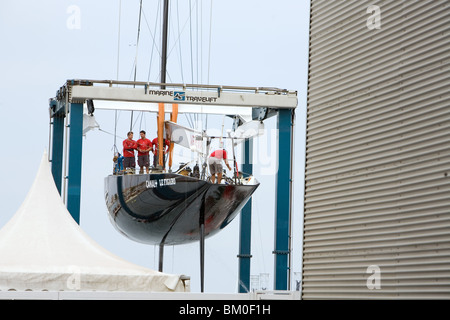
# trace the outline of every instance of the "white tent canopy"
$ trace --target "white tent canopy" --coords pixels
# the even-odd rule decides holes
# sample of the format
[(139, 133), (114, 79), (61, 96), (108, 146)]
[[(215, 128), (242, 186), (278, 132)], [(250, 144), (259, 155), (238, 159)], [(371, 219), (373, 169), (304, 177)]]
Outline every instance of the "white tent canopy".
[(44, 153), (38, 173), (32, 186), (24, 202), (12, 218), (0, 231), (0, 290), (73, 291), (140, 291), (153, 292), (188, 291), (180, 276), (162, 273), (133, 264), (111, 253), (94, 242), (80, 227), (73, 219), (63, 203), (54, 183), (46, 153)]

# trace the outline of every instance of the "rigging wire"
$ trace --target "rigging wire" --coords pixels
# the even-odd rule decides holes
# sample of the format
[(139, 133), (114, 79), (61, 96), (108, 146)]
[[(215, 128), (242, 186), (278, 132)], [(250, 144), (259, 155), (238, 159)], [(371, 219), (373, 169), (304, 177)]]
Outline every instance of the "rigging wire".
[[(196, 14), (195, 18), (196, 20), (196, 28), (195, 32), (196, 38), (195, 48), (196, 62), (195, 68), (196, 72), (196, 82), (192, 82), (198, 84), (199, 84), (198, 73), (198, 67), (199, 63), (198, 58), (199, 57), (198, 52), (199, 45), (198, 36), (199, 32), (198, 23), (198, 1), (196, 0), (195, 4)], [(195, 124), (195, 129), (198, 129), (198, 119), (199, 117), (197, 113), (194, 114)], [(194, 75), (193, 73), (193, 77), (194, 79)]]
[(194, 83), (194, 79), (193, 62), (193, 57), (192, 32), (192, 15), (191, 10), (192, 6), (191, 4), (191, 0), (189, 0), (189, 6), (190, 8), (189, 13), (190, 31), (190, 51), (191, 69), (191, 82)]
[[(189, 36), (190, 42), (189, 40), (190, 48), (190, 57), (191, 65), (190, 63), (191, 75), (191, 82), (193, 85), (194, 81), (193, 62), (193, 58), (192, 31), (192, 7), (191, 0), (189, 0)], [(195, 114), (194, 117), (194, 121), (192, 118), (191, 114), (188, 114), (190, 120), (190, 124), (191, 128), (194, 128), (195, 118)]]
[[(114, 133), (109, 132), (100, 128), (98, 128), (99, 131), (107, 134), (116, 137), (116, 134)], [(118, 151), (117, 147), (115, 145), (111, 148), (113, 148), (117, 151)], [(120, 138), (124, 140), (126, 139), (126, 137), (122, 137), (118, 136)]]
[(199, 84), (199, 43), (199, 14), (198, 1), (196, 1), (196, 42), (196, 80), (197, 82), (195, 83)]
[(207, 78), (207, 83), (209, 86), (210, 82), (210, 71), (211, 53), (212, 34), (212, 16), (213, 10), (212, 12), (213, 4), (213, 0), (211, 0), (210, 11), (210, 21), (209, 40), (209, 44), (208, 55), (208, 59)]
[[(189, 16), (184, 23), (180, 31), (179, 22), (180, 24), (179, 12), (178, 1), (177, 3), (177, 17), (178, 25), (177, 27), (178, 31), (178, 35), (172, 46), (168, 52), (168, 56), (170, 56), (175, 47), (178, 45), (179, 52), (180, 58), (182, 58), (181, 41), (181, 36), (190, 20)], [(182, 59), (180, 59), (180, 65), (182, 73), (182, 81), (184, 84), (184, 70), (182, 66)], [(192, 8), (189, 9), (192, 10)]]
[[(198, 85), (201, 78), (201, 76), (199, 79), (199, 70), (201, 69), (199, 66), (199, 56), (200, 56), (199, 52), (201, 48), (201, 44), (199, 41), (199, 34), (201, 34), (201, 28), (199, 32), (199, 11), (198, 0), (196, 2), (196, 80)], [(196, 120), (197, 118), (196, 125), (196, 129), (200, 128), (199, 127), (199, 122), (202, 117), (202, 115), (197, 115), (196, 113)]]
[[(144, 19), (145, 21), (148, 29), (152, 38), (152, 48), (150, 58), (147, 81), (151, 80), (150, 79), (151, 70), (154, 52), (155, 48), (159, 56), (160, 57), (161, 57), (161, 53), (157, 45), (156, 44), (156, 40), (154, 35), (150, 27), (144, 11), (143, 12)], [(159, 20), (159, 16), (160, 15), (156, 14), (155, 24), (154, 29), (156, 34), (157, 25)], [(156, 12), (160, 12), (160, 9), (161, 1), (162, 0), (158, 1), (158, 4)]]
[[(263, 239), (262, 233), (261, 222), (259, 215), (256, 215), (259, 237), (259, 248), (260, 252), (259, 253), (262, 261), (262, 265), (263, 265), (262, 269), (264, 273), (268, 273), (267, 272), (264, 255), (264, 251), (263, 249), (264, 247), (262, 239)], [(256, 212), (260, 212), (258, 206), (258, 202), (256, 201), (251, 202), (255, 204), (255, 210)], [(258, 254), (255, 255), (258, 256)]]
[[(134, 64), (134, 81), (136, 81), (137, 71), (137, 67), (138, 51), (139, 47), (140, 31), (141, 22), (142, 10), (142, 0), (140, 0), (140, 6), (138, 24), (137, 38), (136, 45), (136, 52)], [(130, 127), (130, 131), (132, 131), (133, 125), (133, 115), (134, 111), (132, 109), (131, 114)], [(135, 85), (132, 86), (135, 87)]]
[[(176, 12), (172, 10), (172, 14), (176, 14), (177, 22), (175, 27), (178, 31), (178, 35), (172, 48), (173, 49), (178, 45), (181, 78), (183, 83), (185, 82), (185, 74), (184, 70), (181, 37), (189, 22), (189, 42), (191, 78), (192, 83), (198, 83), (199, 79), (203, 79), (204, 68), (206, 65), (203, 63), (205, 56), (202, 48), (204, 43), (204, 32), (203, 28), (207, 25), (203, 21), (205, 8), (201, 2), (199, 7), (198, 0), (195, 1), (189, 0), (189, 12), (185, 22), (182, 23), (180, 17), (180, 5), (178, 0), (176, 6)], [(156, 33), (157, 26), (161, 19), (157, 13), (155, 20), (155, 25), (152, 32), (148, 18), (143, 7), (143, 1), (140, 0), (139, 16), (136, 45), (136, 51), (134, 63), (134, 79), (136, 82), (137, 73), (138, 55), (140, 43), (140, 38), (142, 16), (150, 34), (152, 45), (147, 80), (149, 81), (151, 76), (152, 66), (155, 52), (161, 57), (161, 53), (157, 44)], [(191, 127), (202, 130), (206, 130), (208, 123), (208, 115), (189, 114), (185, 114), (186, 119)], [(207, 58), (207, 81), (208, 85), (210, 81), (211, 61), (212, 26), (213, 8), (213, 1), (211, 0), (209, 11), (209, 42)], [(121, 13), (121, 0), (119, 6), (119, 23), (118, 46), (117, 80), (119, 76), (120, 35)], [(135, 119), (134, 111), (131, 111), (130, 128), (130, 132), (136, 123)], [(159, 0), (157, 12), (161, 11), (161, 0)], [(118, 121), (117, 113), (114, 121)], [(169, 73), (167, 78), (171, 79)]]
[[(213, 10), (212, 12), (213, 4), (213, 0), (211, 0), (210, 6), (210, 10), (209, 23), (210, 21), (209, 28), (209, 40), (208, 57), (207, 76), (207, 83), (209, 86), (210, 82), (210, 71), (211, 53), (212, 33), (212, 16)], [(205, 125), (204, 130), (206, 131), (208, 127), (208, 114), (206, 114), (205, 117)]]
[[(116, 74), (116, 79), (118, 82), (119, 78), (119, 74), (120, 56), (120, 41), (121, 21), (121, 0), (119, 0), (119, 4), (118, 27), (118, 32), (117, 49), (117, 53)], [(117, 128), (118, 114), (118, 110), (115, 110), (115, 114), (114, 119), (115, 117), (114, 126), (114, 142), (113, 147), (115, 150), (115, 152), (118, 152), (117, 143)]]
[(138, 24), (137, 36), (136, 45), (136, 51), (134, 63), (134, 81), (136, 81), (137, 71), (138, 52), (139, 47), (140, 33), (141, 24), (142, 8), (142, 0), (140, 0), (140, 6)]
[(117, 54), (116, 73), (116, 80), (120, 79), (119, 78), (119, 71), (120, 53), (120, 40), (121, 22), (121, 0), (119, 0), (119, 7), (118, 26), (118, 31), (117, 50)]
[(177, 19), (178, 37), (178, 45), (179, 49), (180, 65), (181, 73), (182, 83), (184, 83), (184, 76), (182, 58), (182, 54), (180, 37), (181, 35), (180, 29), (179, 6), (179, 1), (177, 0)]
[[(213, 0), (211, 0), (210, 9), (210, 15), (209, 38), (208, 58), (207, 79), (207, 83), (209, 86), (210, 82), (210, 70), (211, 56), (211, 52), (212, 34), (212, 26), (213, 8)], [(205, 128), (207, 128), (208, 120), (208, 115), (206, 115), (206, 121)]]

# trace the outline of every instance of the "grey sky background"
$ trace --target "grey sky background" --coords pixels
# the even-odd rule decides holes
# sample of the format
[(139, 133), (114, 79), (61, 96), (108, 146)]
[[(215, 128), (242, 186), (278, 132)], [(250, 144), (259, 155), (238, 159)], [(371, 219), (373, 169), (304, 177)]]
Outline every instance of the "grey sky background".
[[(0, 189), (0, 229), (13, 216), (25, 198), (35, 177), (43, 151), (49, 148), (49, 122), (48, 101), (68, 79), (110, 79), (133, 80), (135, 60), (137, 63), (137, 81), (159, 82), (160, 20), (156, 21), (158, 6), (162, 6), (162, 1), (144, 0), (139, 47), (136, 43), (139, 8), (139, 0), (122, 1), (119, 38), (119, 0), (111, 1), (52, 0), (40, 1), (1, 1), (0, 6), (0, 38), (1, 42), (0, 65), (0, 101), (1, 119), (0, 132), (3, 139), (3, 155), (0, 159), (2, 174)], [(212, 21), (210, 30), (211, 1), (190, 1), (193, 8), (189, 22), (189, 1), (171, 0), (168, 70), (167, 82), (276, 87), (298, 91), (298, 107), (296, 111), (295, 133), (293, 239), (292, 272), (301, 272), (301, 253), (304, 175), (305, 124), (309, 33), (309, 0), (256, 1), (218, 0), (212, 1)], [(83, 172), (82, 177), (81, 228), (106, 249), (134, 263), (154, 269), (158, 269), (158, 247), (133, 242), (117, 232), (109, 221), (104, 198), (104, 177), (111, 173), (114, 141), (114, 111), (97, 110), (94, 115), (102, 130), (89, 131), (83, 140)], [(251, 274), (269, 273), (268, 290), (273, 289), (274, 263), (274, 220), (276, 159), (276, 117), (265, 121), (266, 134), (255, 141), (254, 160), (254, 174), (261, 184), (253, 197)], [(205, 272), (205, 292), (238, 292), (239, 215), (227, 228), (206, 241)], [(190, 275), (192, 292), (200, 292), (199, 267), (199, 245), (196, 243), (165, 248), (164, 272)], [(156, 134), (156, 115), (135, 113), (133, 131), (144, 129), (151, 140)], [(118, 112), (117, 143), (119, 148), (130, 126), (130, 112)], [(225, 130), (231, 128), (232, 120), (221, 116), (208, 116), (208, 128), (220, 128), (224, 120)], [(185, 151), (175, 150), (174, 168), (185, 159)], [(180, 114), (179, 123), (188, 126), (188, 117)], [(205, 123), (207, 117), (198, 117)]]

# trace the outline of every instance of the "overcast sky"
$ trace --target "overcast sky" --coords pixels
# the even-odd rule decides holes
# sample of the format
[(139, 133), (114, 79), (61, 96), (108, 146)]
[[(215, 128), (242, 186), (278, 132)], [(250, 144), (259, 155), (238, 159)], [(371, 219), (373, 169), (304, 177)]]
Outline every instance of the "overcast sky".
[[(2, 174), (0, 189), (0, 229), (13, 216), (23, 201), (34, 179), (44, 150), (49, 149), (49, 122), (48, 101), (68, 79), (107, 79), (134, 80), (134, 62), (137, 61), (137, 80), (159, 82), (160, 21), (156, 14), (163, 1), (144, 0), (139, 46), (136, 46), (140, 0), (122, 1), (120, 8), (120, 38), (119, 33), (119, 1), (54, 0), (38, 1), (0, 1), (0, 39), (2, 43), (0, 57), (0, 99), (1, 121), (0, 130), (3, 143), (3, 155), (0, 159)], [(171, 0), (168, 71), (167, 82), (276, 87), (298, 91), (298, 106), (296, 111), (295, 134), (293, 239), (292, 272), (301, 272), (301, 254), (306, 103), (309, 27), (309, 0), (245, 0), (219, 0), (211, 1), (179, 1)], [(97, 110), (95, 116), (102, 130), (90, 131), (83, 140), (83, 171), (82, 178), (81, 227), (96, 241), (110, 251), (134, 263), (154, 269), (158, 269), (158, 247), (136, 243), (119, 234), (109, 221), (104, 198), (104, 177), (111, 173), (114, 141), (115, 113), (111, 111)], [(254, 160), (254, 174), (261, 183), (253, 198), (251, 274), (269, 273), (268, 289), (273, 289), (274, 263), (274, 208), (275, 204), (276, 144), (274, 137), (276, 117), (265, 122), (267, 134), (255, 141)], [(206, 241), (205, 263), (205, 292), (238, 292), (239, 215), (228, 227)], [(200, 292), (199, 269), (199, 244), (165, 247), (164, 272), (190, 275), (192, 292)], [(146, 129), (151, 140), (156, 133), (156, 115), (135, 113), (133, 130)], [(130, 125), (130, 112), (119, 112), (117, 126), (117, 142), (119, 147)], [(222, 126), (223, 116), (209, 116), (208, 127)], [(179, 116), (179, 123), (189, 125), (187, 116)], [(175, 167), (183, 156), (181, 151), (176, 151)], [(232, 120), (226, 118), (225, 129), (231, 129)], [(188, 2), (193, 8), (189, 17)]]

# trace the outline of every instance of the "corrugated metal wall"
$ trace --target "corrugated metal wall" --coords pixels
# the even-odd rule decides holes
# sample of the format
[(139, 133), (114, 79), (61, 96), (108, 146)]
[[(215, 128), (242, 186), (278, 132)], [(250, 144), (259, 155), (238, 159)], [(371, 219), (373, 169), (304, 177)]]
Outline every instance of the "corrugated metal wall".
[(311, 0), (310, 45), (305, 182), (303, 264), (302, 299), (384, 298), (450, 298), (450, 22), (450, 1), (335, 1)]

